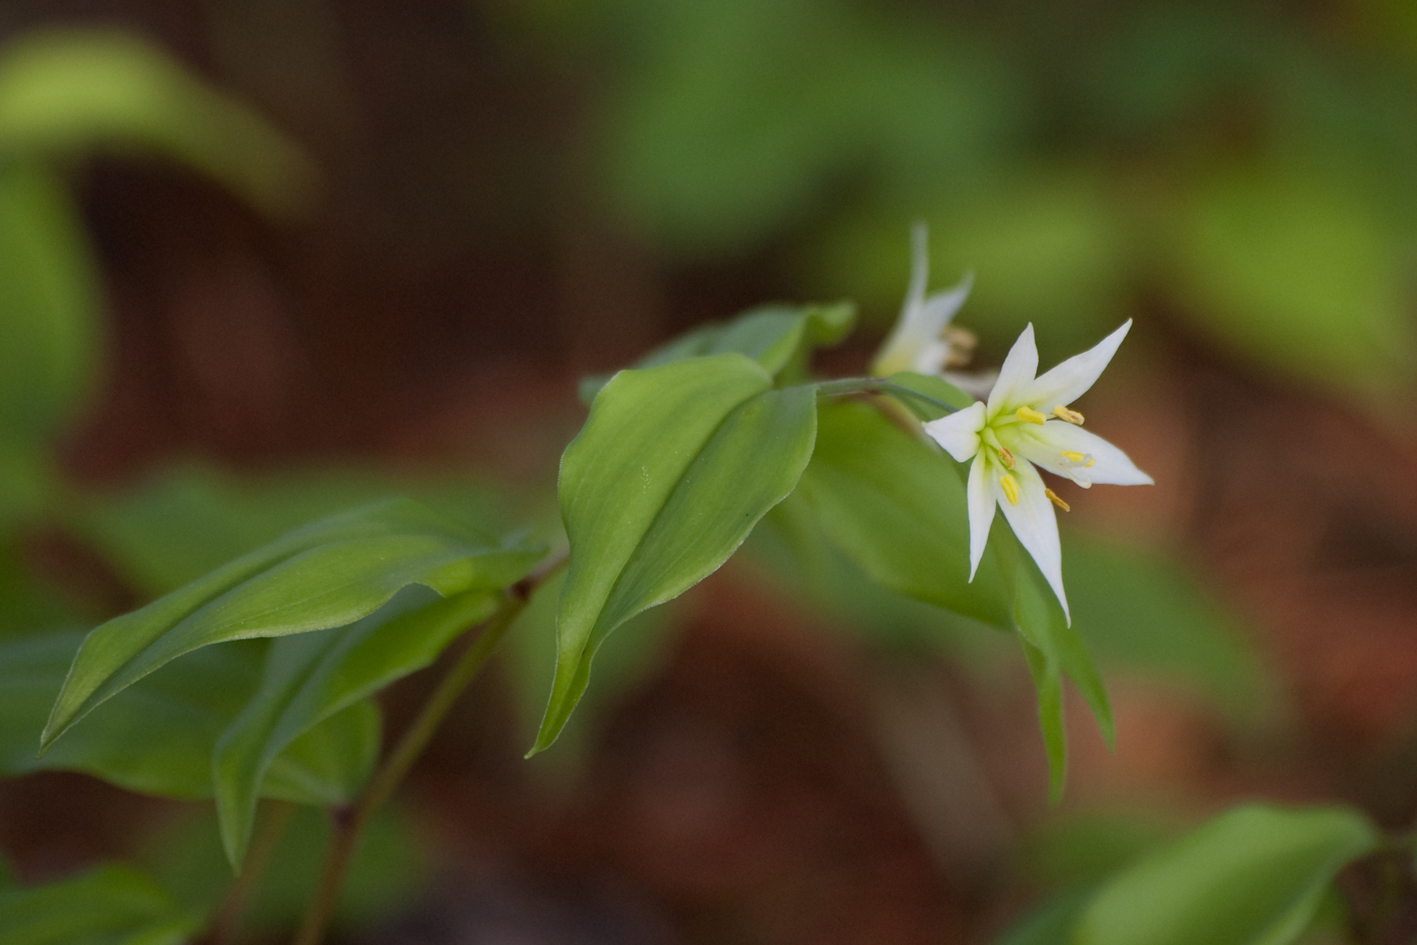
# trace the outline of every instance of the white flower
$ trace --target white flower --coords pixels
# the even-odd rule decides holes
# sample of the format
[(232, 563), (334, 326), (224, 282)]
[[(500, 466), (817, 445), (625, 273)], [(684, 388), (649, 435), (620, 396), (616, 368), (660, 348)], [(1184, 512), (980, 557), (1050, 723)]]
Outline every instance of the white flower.
[(1037, 378), (1038, 357), (1031, 323), (1020, 336), (1001, 367), (999, 378), (987, 400), (926, 424), (924, 430), (958, 462), (972, 461), (967, 488), (972, 580), (982, 557), (997, 503), (1016, 535), (1049, 582), (1070, 621), (1061, 572), (1061, 552), (1053, 503), (1067, 511), (1068, 505), (1046, 487), (1035, 466), (1089, 488), (1094, 483), (1130, 485), (1153, 483), (1123, 452), (1101, 438), (1082, 429), (1083, 416), (1067, 406), (1091, 387), (1109, 362), (1131, 325), (1130, 320), (1092, 349), (1067, 360)]
[(872, 374), (881, 378), (900, 371), (909, 371), (929, 375), (942, 375), (947, 367), (955, 367), (967, 362), (973, 348), (973, 336), (961, 330), (950, 328), (950, 322), (969, 294), (973, 276), (968, 274), (952, 289), (926, 297), (928, 273), (927, 230), (924, 224), (917, 224), (912, 231), (912, 265), (909, 289), (899, 318), (872, 367)]

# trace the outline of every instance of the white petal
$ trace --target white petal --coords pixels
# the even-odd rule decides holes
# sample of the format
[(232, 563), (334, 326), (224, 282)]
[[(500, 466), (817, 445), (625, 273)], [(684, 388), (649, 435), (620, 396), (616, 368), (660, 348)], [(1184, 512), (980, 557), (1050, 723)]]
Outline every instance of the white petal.
[[(921, 348), (938, 338), (939, 330), (931, 332), (922, 317), (926, 314), (925, 292), (928, 281), (928, 232), (924, 223), (917, 223), (912, 230), (912, 262), (910, 280), (906, 297), (896, 323), (872, 366), (872, 373), (878, 377), (905, 370), (917, 370), (916, 363)], [(920, 373), (936, 373), (931, 370)]]
[(1109, 363), (1133, 322), (1129, 318), (1123, 325), (1090, 350), (1066, 360), (1036, 379), (1023, 394), (1019, 403), (1025, 403), (1049, 415), (1055, 405), (1066, 406), (1091, 387)]
[(971, 467), (967, 485), (967, 504), (970, 532), (970, 570), (969, 579), (971, 583), (982, 557), (995, 513), (996, 497), (999, 492), (996, 473), (991, 473), (985, 454), (979, 453)]
[(984, 427), (985, 409), (984, 403), (976, 402), (968, 407), (924, 424), (924, 431), (958, 462), (965, 462), (980, 451), (980, 430)]
[[(1083, 428), (1055, 420), (1042, 426), (1019, 425), (1014, 448), (1016, 452), (1050, 472), (1073, 479), (1086, 486), (1093, 483), (1128, 485), (1153, 484), (1154, 480), (1135, 466), (1125, 453), (1107, 441)], [(1092, 465), (1076, 470), (1076, 477), (1063, 456), (1064, 451), (1091, 456)]]
[(940, 338), (922, 343), (914, 352), (908, 370), (925, 375), (939, 375), (942, 371), (945, 364), (949, 358), (950, 348), (949, 343)]
[(923, 334), (927, 334), (931, 337), (938, 337), (949, 324), (967, 298), (972, 288), (973, 274), (967, 272), (953, 288), (932, 295), (921, 305), (917, 317)]
[(1056, 595), (1070, 624), (1070, 614), (1063, 587), (1061, 571), (1061, 551), (1054, 508), (1045, 492), (1045, 487), (1037, 471), (1028, 462), (1017, 462), (1013, 473), (1018, 483), (1018, 505), (1012, 504), (1002, 495), (1000, 503), (1006, 518), (1020, 542), (1033, 558)]
[(1000, 369), (999, 377), (990, 394), (988, 402), (988, 415), (993, 416), (1006, 407), (1021, 405), (1026, 402), (1018, 398), (1034, 383), (1038, 360), (1033, 328), (1031, 322), (1015, 342)]

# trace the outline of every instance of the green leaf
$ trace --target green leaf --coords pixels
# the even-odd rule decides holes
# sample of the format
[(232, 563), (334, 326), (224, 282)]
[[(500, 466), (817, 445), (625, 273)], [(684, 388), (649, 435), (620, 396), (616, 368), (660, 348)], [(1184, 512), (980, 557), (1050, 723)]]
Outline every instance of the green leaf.
[(197, 929), (198, 916), (183, 910), (168, 893), (138, 872), (120, 866), (101, 866), (67, 880), (39, 887), (0, 890), (0, 940), (9, 945), (178, 945)]
[[(381, 716), (376, 706), (368, 700), (346, 706), (303, 733), (270, 762), (260, 787), (260, 796), (329, 808), (350, 803), (368, 779), (378, 759), (382, 730)], [(212, 782), (209, 789), (215, 797), (217, 786)], [(207, 768), (211, 778), (210, 751)]]
[[(849, 303), (838, 303), (833, 305), (767, 306), (751, 310), (726, 323), (701, 326), (652, 351), (634, 365), (640, 369), (656, 367), (691, 358), (737, 352), (755, 360), (773, 377), (782, 376), (789, 384), (806, 380), (806, 360), (814, 348), (835, 345), (849, 333), (855, 322), (854, 306)], [(579, 388), (580, 399), (588, 405), (609, 379), (609, 374), (584, 379)]]
[(1212, 173), (1186, 194), (1167, 222), (1174, 227), (1174, 253), (1180, 291), (1189, 304), (1181, 308), (1216, 339), (1264, 365), (1304, 376), (1324, 384), (1377, 392), (1411, 380), (1417, 361), (1417, 337), (1411, 328), (1406, 236), (1394, 228), (1375, 204), (1348, 180), (1329, 171), (1274, 165)]
[(480, 589), (445, 599), (423, 589), (409, 588), (376, 613), (348, 626), (278, 639), (271, 646), (261, 687), (239, 716), (221, 736), (212, 759), (213, 781), (224, 846), (234, 868), (240, 865), (248, 843), (262, 783), (268, 767), (287, 746), (324, 719), (370, 695), (391, 682), (430, 664), (460, 632), (485, 619), (496, 607), (498, 596)]
[(1238, 807), (1222, 814), (1175, 843), (1141, 860), (1106, 883), (1081, 917), (1074, 931), (1074, 945), (1286, 945), (1305, 931), (1331, 879), (1346, 864), (1374, 849), (1379, 839), (1375, 828), (1359, 813), (1343, 806), (1296, 809), (1257, 804)]
[(255, 637), (282, 636), (349, 624), (375, 611), (406, 585), (422, 584), (447, 597), (476, 589), (502, 589), (524, 576), (541, 556), (541, 549), (501, 548), (496, 542), (406, 499), (385, 502), (326, 519), (293, 532), (136, 611), (109, 621), (91, 632), (76, 656), (43, 734), (42, 745), (47, 748), (74, 722), (121, 690), (172, 659), (209, 644)]
[(810, 387), (770, 390), (771, 377), (760, 365), (739, 354), (727, 354), (618, 373), (596, 399), (585, 427), (563, 454), (558, 494), (572, 554), (558, 615), (558, 659), (552, 692), (533, 753), (551, 745), (586, 687), (592, 654), (609, 633), (636, 613), (675, 597), (717, 569), (740, 545), (763, 514), (793, 490), (811, 454), (816, 431), (816, 392)]
[(42, 448), (65, 427), (91, 390), (100, 342), (96, 267), (77, 212), (60, 181), (52, 173), (32, 162), (0, 160), (0, 438), (9, 454), (21, 443)]
[(130, 34), (98, 30), (36, 31), (9, 45), (0, 58), (0, 156), (53, 157), (96, 150), (151, 151), (179, 161), (210, 175), (270, 214), (285, 215), (303, 208), (316, 175), (313, 166), (294, 144), (248, 108), (206, 86), (162, 50)]
[[(1054, 594), (1030, 557), (1020, 554), (1014, 611), (1017, 628), (1024, 642), (1025, 655), (1037, 692), (1039, 718), (1049, 762), (1050, 800), (1055, 803), (1061, 798), (1066, 775), (1066, 739), (1062, 706), (1062, 676), (1066, 673), (1078, 688), (1089, 707), (1109, 748), (1115, 741), (1115, 725), (1105, 688), (1076, 628), (1070, 626)], [(997, 532), (991, 538), (999, 541), (1002, 537)]]
[(819, 410), (817, 447), (799, 485), (800, 494), (813, 507), (825, 532), (837, 546), (875, 580), (894, 591), (1011, 631), (1015, 625), (1010, 606), (1011, 594), (996, 542), (989, 546), (973, 581), (969, 581), (969, 546), (965, 486), (959, 467), (935, 448), (911, 436), (867, 404), (850, 402), (825, 405)]
[[(257, 689), (268, 642), (250, 641), (203, 649), (140, 680), (110, 701), (102, 713), (84, 720), (40, 758), (34, 749), (53, 698), (85, 634), (80, 631), (64, 631), (0, 640), (0, 774), (14, 776), (41, 769), (85, 772), (132, 791), (188, 800), (212, 796), (211, 755), (218, 738)], [(263, 794), (315, 804), (347, 800), (366, 777), (378, 739), (378, 725), (371, 706), (364, 705), (332, 717), (284, 751), (267, 776)]]

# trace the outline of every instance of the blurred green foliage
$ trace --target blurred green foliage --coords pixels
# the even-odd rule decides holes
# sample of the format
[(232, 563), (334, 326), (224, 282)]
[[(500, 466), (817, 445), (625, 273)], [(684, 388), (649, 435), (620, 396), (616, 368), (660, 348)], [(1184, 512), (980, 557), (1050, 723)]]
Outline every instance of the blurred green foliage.
[(1345, 391), (1372, 393), (1412, 379), (1417, 356), (1412, 327), (1414, 237), (1417, 231), (1417, 19), (1400, 0), (1355, 0), (1315, 6), (1239, 4), (1194, 0), (1088, 6), (1037, 0), (1004, 4), (874, 4), (861, 0), (746, 0), (668, 6), (642, 0), (541, 1), (498, 7), (517, 40), (538, 39), (554, 65), (595, 82), (589, 131), (598, 187), (630, 229), (679, 260), (745, 259), (769, 250), (798, 275), (806, 294), (854, 296), (882, 327), (905, 286), (908, 223), (922, 216), (932, 225), (934, 271), (978, 274), (965, 318), (997, 356), (1027, 321), (1046, 323), (1044, 361), (1065, 353), (1155, 301), (1196, 336), (1269, 369)]

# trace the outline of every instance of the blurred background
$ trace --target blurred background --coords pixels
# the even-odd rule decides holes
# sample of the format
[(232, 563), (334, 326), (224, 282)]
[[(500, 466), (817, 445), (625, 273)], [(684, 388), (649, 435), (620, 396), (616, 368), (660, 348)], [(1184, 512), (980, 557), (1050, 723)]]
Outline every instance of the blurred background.
[[(59, 618), (91, 623), (152, 597), (303, 521), (389, 491), (408, 491), (495, 528), (531, 520), (552, 534), (555, 460), (585, 416), (574, 395), (579, 375), (623, 366), (672, 334), (765, 301), (857, 301), (862, 328), (818, 367), (859, 375), (897, 314), (907, 281), (911, 223), (928, 222), (935, 289), (973, 271), (975, 290), (955, 322), (979, 334), (978, 365), (997, 365), (1024, 324), (1034, 323), (1045, 366), (1089, 346), (1129, 317), (1137, 323), (1110, 370), (1079, 407), (1158, 481), (1153, 489), (1066, 490), (1065, 572), (1076, 620), (1108, 679), (1119, 722), (1114, 755), (1078, 711), (1067, 798), (1050, 810), (1030, 684), (1013, 641), (939, 611), (888, 598), (827, 551), (805, 564), (784, 553), (784, 511), (719, 576), (612, 638), (574, 728), (553, 752), (521, 762), (550, 677), (552, 593), (539, 598), (498, 672), (471, 694), (379, 837), (343, 939), (352, 942), (989, 942), (1032, 902), (1083, 883), (1209, 812), (1243, 797), (1356, 802), (1389, 827), (1408, 827), (1417, 808), (1417, 427), (1407, 413), (1417, 373), (1417, 7), (1402, 0), (1059, 2), (500, 0), (10, 0), (0, 8), (0, 511), (6, 526), (0, 613), (13, 628)], [(45, 880), (105, 855), (136, 858), (198, 903), (220, 889), (221, 860), (208, 812), (51, 771), (0, 785), (0, 843), (22, 879)], [(277, 934), (305, 866), (268, 881), (252, 929)], [(429, 683), (416, 676), (388, 695), (388, 728), (396, 731)]]

